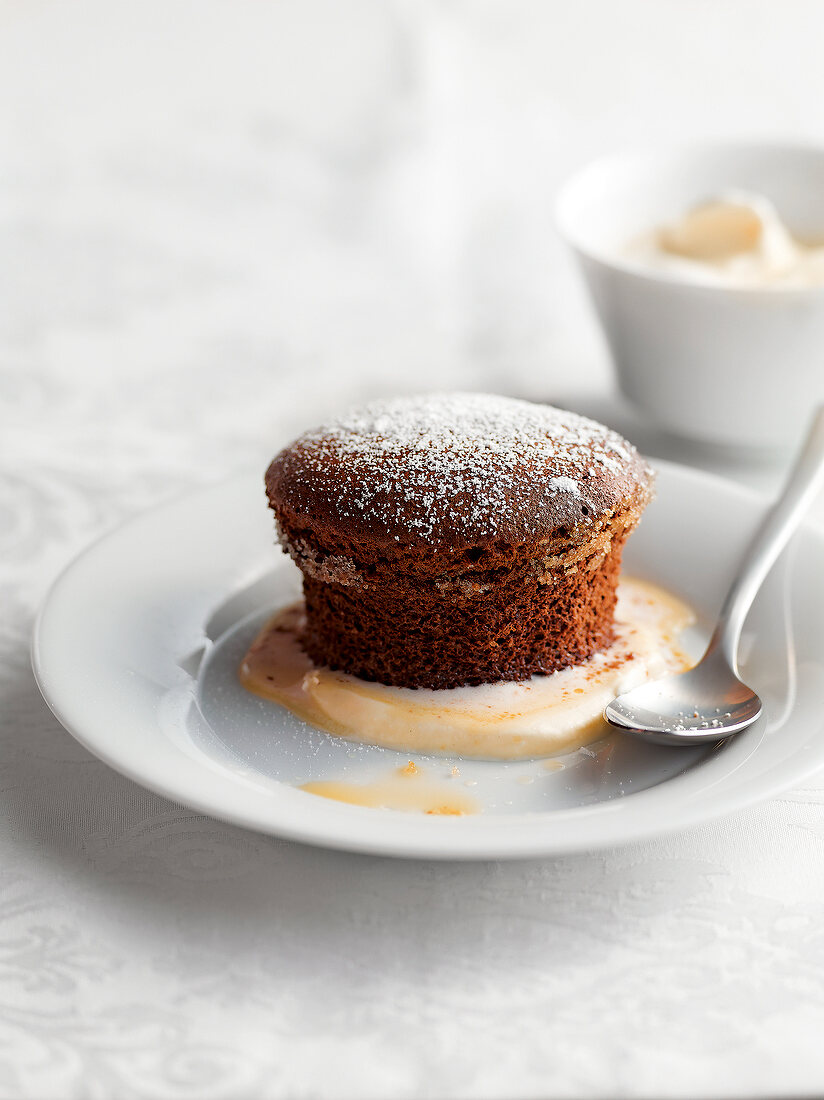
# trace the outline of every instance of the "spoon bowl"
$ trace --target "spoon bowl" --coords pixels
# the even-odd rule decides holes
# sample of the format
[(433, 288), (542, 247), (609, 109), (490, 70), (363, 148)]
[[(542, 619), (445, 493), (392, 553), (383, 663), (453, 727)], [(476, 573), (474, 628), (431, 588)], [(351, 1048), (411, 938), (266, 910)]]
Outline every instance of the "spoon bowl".
[(743, 683), (730, 666), (719, 648), (710, 649), (694, 669), (645, 684), (617, 698), (606, 707), (605, 716), (610, 724), (642, 739), (661, 744), (685, 746), (722, 740), (745, 729), (759, 718), (763, 710), (761, 699), (753, 690)]

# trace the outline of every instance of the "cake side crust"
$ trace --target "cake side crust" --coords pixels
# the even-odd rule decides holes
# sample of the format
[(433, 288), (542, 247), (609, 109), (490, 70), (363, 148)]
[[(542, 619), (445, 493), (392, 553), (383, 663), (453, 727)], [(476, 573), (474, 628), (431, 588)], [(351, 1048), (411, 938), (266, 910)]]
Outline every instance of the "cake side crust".
[(307, 625), (302, 644), (315, 663), (344, 671), (361, 678), (404, 687), (446, 688), (506, 680), (522, 680), (577, 664), (610, 645), (622, 549), (638, 515), (625, 510), (603, 525), (599, 536), (560, 558), (538, 555), (501, 569), (457, 572), (446, 570), (430, 580), (397, 576), (360, 585), (304, 575)]

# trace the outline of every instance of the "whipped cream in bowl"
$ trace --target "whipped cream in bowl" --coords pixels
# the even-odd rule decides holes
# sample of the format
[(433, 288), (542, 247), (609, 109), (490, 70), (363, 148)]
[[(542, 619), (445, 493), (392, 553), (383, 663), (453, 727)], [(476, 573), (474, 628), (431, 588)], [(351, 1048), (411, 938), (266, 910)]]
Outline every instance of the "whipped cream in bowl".
[(652, 228), (632, 238), (626, 246), (626, 258), (653, 271), (662, 272), (686, 281), (708, 285), (747, 287), (807, 287), (824, 285), (824, 244), (805, 243), (793, 235), (768, 197), (732, 189), (694, 206), (677, 219)]
[(560, 191), (556, 211), (559, 228), (579, 261), (614, 363), (619, 387), (628, 400), (661, 427), (676, 436), (750, 452), (788, 448), (804, 430), (813, 407), (824, 398), (824, 147), (783, 144), (723, 144), (607, 157), (587, 165)]

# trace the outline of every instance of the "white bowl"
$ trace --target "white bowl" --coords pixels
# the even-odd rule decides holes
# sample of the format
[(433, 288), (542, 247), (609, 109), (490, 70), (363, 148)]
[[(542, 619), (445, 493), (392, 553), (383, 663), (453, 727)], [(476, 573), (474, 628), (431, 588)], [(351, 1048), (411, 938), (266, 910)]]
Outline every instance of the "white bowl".
[(816, 401), (824, 400), (824, 287), (733, 287), (688, 283), (670, 274), (648, 268), (625, 254), (628, 242), (657, 225), (679, 217), (698, 202), (735, 188), (761, 194), (770, 199), (792, 234), (803, 240), (824, 240), (824, 149), (789, 145), (703, 146), (674, 152), (629, 154), (604, 158), (590, 164), (565, 184), (557, 203), (558, 228), (578, 256), (610, 348), (623, 394), (662, 426), (680, 436), (736, 446), (781, 447), (797, 440)]

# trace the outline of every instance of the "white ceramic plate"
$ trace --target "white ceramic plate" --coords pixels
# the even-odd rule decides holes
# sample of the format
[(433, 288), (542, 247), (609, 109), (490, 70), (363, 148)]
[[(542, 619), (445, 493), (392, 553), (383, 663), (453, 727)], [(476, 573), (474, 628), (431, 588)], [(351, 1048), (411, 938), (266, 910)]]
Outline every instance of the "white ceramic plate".
[[(765, 699), (767, 719), (723, 746), (703, 751), (650, 746), (618, 735), (561, 759), (565, 768), (551, 772), (542, 761), (497, 762), (461, 761), (457, 785), (468, 783), (483, 812), (464, 818), (372, 809), (336, 802), (296, 789), (309, 780), (373, 781), (412, 758), (432, 777), (447, 777), (454, 761), (352, 744), (308, 727), (283, 709), (245, 693), (237, 682), (236, 667), (259, 621), (300, 588), (296, 569), (275, 547), (260, 477), (253, 473), (190, 495), (129, 522), (88, 549), (57, 579), (41, 613), (34, 638), (33, 663), (42, 694), (66, 729), (94, 754), (131, 779), (195, 809), (260, 831), (325, 846), (405, 857), (475, 859), (537, 856), (612, 846), (682, 828), (728, 813), (787, 787), (824, 763), (824, 629), (820, 582), (824, 537), (808, 528), (797, 537), (792, 564), (779, 567), (759, 598), (744, 638), (744, 677)], [(628, 545), (626, 572), (663, 584), (692, 603), (707, 624), (714, 614), (744, 546), (765, 506), (763, 500), (739, 487), (685, 468), (659, 463), (658, 495)]]

